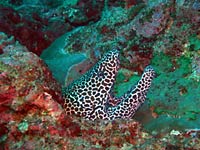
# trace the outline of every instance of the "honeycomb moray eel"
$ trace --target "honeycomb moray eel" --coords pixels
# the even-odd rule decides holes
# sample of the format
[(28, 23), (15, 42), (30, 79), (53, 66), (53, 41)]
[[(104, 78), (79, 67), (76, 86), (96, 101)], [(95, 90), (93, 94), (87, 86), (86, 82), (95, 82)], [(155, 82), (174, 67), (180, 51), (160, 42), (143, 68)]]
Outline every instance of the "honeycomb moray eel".
[[(66, 113), (71, 115), (74, 114), (85, 118), (91, 120), (102, 119), (109, 120), (113, 120), (118, 118), (127, 119), (131, 118), (135, 113), (138, 108), (144, 103), (148, 89), (149, 89), (153, 78), (154, 78), (155, 74), (154, 69), (150, 66), (146, 67), (142, 76), (137, 85), (132, 87), (129, 91), (119, 98), (115, 98), (111, 93), (112, 89), (119, 66), (119, 50), (113, 50), (108, 52), (107, 52), (97, 64), (79, 79), (74, 81), (69, 86), (62, 88), (62, 94), (64, 101), (64, 106)], [(110, 103), (113, 100), (118, 102), (114, 105)]]

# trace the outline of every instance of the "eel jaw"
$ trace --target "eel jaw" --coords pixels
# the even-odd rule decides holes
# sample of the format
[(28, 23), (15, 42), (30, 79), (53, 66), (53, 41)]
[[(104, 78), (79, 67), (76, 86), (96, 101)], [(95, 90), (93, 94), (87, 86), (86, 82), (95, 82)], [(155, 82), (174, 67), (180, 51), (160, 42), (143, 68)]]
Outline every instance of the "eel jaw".
[(144, 72), (141, 78), (136, 86), (134, 86), (126, 93), (120, 98), (120, 102), (119, 104), (115, 106), (111, 106), (107, 108), (107, 112), (110, 119), (113, 120), (118, 118), (129, 119), (133, 116), (138, 109), (144, 102), (145, 101), (148, 90), (150, 88), (152, 81), (155, 76), (155, 72), (153, 68), (151, 66), (147, 66), (144, 70)]

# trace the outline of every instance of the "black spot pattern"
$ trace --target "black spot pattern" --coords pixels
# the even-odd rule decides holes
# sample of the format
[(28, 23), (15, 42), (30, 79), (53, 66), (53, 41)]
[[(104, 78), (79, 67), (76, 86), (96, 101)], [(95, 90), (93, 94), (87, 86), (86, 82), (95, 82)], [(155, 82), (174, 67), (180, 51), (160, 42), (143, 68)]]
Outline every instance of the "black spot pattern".
[[(111, 90), (113, 86), (117, 72), (119, 68), (119, 50), (112, 50), (105, 54), (99, 62), (90, 70), (79, 79), (70, 84), (68, 87), (63, 88), (62, 94), (65, 101), (64, 106), (67, 114), (74, 114), (85, 118), (91, 120), (101, 119), (112, 120), (119, 118), (127, 119), (132, 117), (144, 101), (146, 97), (147, 92), (150, 87), (153, 77), (154, 79), (155, 72), (151, 66), (146, 67), (142, 76), (140, 80), (137, 85), (132, 88), (126, 93), (122, 97), (118, 98), (111, 96)], [(112, 100), (117, 101), (116, 105), (111, 104)]]

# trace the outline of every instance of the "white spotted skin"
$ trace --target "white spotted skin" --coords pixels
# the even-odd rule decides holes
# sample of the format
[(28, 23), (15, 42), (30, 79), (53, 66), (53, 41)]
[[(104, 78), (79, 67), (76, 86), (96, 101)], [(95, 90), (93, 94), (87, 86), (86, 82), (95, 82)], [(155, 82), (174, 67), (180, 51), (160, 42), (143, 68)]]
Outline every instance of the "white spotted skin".
[(144, 102), (145, 101), (147, 92), (151, 85), (151, 83), (154, 77), (155, 77), (155, 73), (152, 67), (151, 66), (147, 66), (145, 69), (143, 74), (137, 85), (132, 87), (125, 95), (120, 98), (120, 102), (118, 105), (114, 106), (110, 106), (107, 111), (108, 115), (109, 113), (109, 118), (113, 120), (119, 118), (128, 119), (132, 117), (138, 109)]
[[(70, 84), (68, 87), (64, 87), (62, 92), (64, 101), (65, 101), (64, 106), (66, 113), (70, 115), (73, 114), (91, 120), (102, 119), (109, 120), (113, 120), (119, 118), (128, 119), (132, 117), (144, 101), (146, 97), (147, 92), (150, 87), (153, 77), (154, 79), (155, 72), (151, 66), (146, 67), (142, 76), (138, 84), (128, 91), (125, 95), (120, 98), (116, 98), (111, 96), (112, 88), (114, 84), (115, 78), (119, 68), (119, 50), (112, 50), (105, 54), (99, 62), (90, 70), (79, 79)], [(111, 99), (115, 99), (120, 102), (115, 106), (110, 104)]]

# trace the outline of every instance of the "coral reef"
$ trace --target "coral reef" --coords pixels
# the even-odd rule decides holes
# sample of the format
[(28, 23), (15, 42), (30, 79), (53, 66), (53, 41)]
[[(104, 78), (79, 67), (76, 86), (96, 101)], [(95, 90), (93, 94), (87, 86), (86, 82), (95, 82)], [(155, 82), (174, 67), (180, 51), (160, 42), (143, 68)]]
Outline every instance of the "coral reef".
[[(121, 55), (120, 59), (122, 68), (119, 72), (115, 86), (115, 94), (122, 95), (131, 85), (136, 84), (138, 77), (130, 77), (134, 74), (140, 75), (144, 67), (151, 62), (155, 68), (157, 73), (157, 78), (153, 84), (153, 87), (147, 97), (149, 98), (150, 102), (146, 104), (150, 106), (143, 107), (136, 115), (135, 117), (144, 123), (148, 130), (152, 130), (157, 121), (162, 125), (162, 115), (165, 117), (169, 116), (169, 120), (165, 123), (173, 122), (173, 118), (177, 125), (178, 129), (183, 130), (186, 128), (196, 128), (199, 123), (198, 115), (199, 99), (199, 52), (199, 17), (196, 5), (196, 1), (178, 3), (159, 1), (157, 4), (149, 1), (145, 4), (141, 3), (128, 9), (125, 9), (121, 7), (110, 7), (106, 10), (103, 10), (101, 19), (95, 23), (84, 27), (80, 27), (65, 35), (65, 43), (57, 52), (64, 51), (64, 53), (77, 54), (84, 53), (86, 57), (85, 60), (79, 60), (78, 65), (72, 65), (68, 71), (68, 75), (73, 74), (83, 74), (87, 63), (87, 68), (91, 67), (102, 55), (106, 51), (115, 47), (119, 48)], [(50, 54), (52, 53), (53, 49), (48, 49), (43, 52)], [(41, 57), (49, 64), (45, 57)], [(137, 14), (132, 10), (138, 10)], [(171, 130), (173, 128), (171, 127), (165, 131)], [(68, 76), (67, 80), (72, 80)], [(161, 119), (154, 117), (158, 117), (160, 115)]]
[[(200, 131), (199, 127), (200, 121), (199, 113), (200, 103), (200, 33), (199, 26), (200, 18), (199, 14), (200, 4), (198, 0), (172, 0), (118, 0), (44, 0), (6, 0), (0, 2), (0, 149), (108, 149), (187, 149), (198, 150), (200, 146)], [(120, 96), (138, 81), (145, 67), (151, 64), (158, 75), (153, 82), (144, 104), (135, 115), (133, 120), (97, 121), (91, 122), (79, 117), (66, 115), (63, 107), (63, 101), (61, 97), (61, 86), (70, 84), (73, 80), (78, 78), (93, 66), (102, 57), (104, 53), (114, 48), (119, 49), (121, 66), (113, 90), (114, 94)]]

